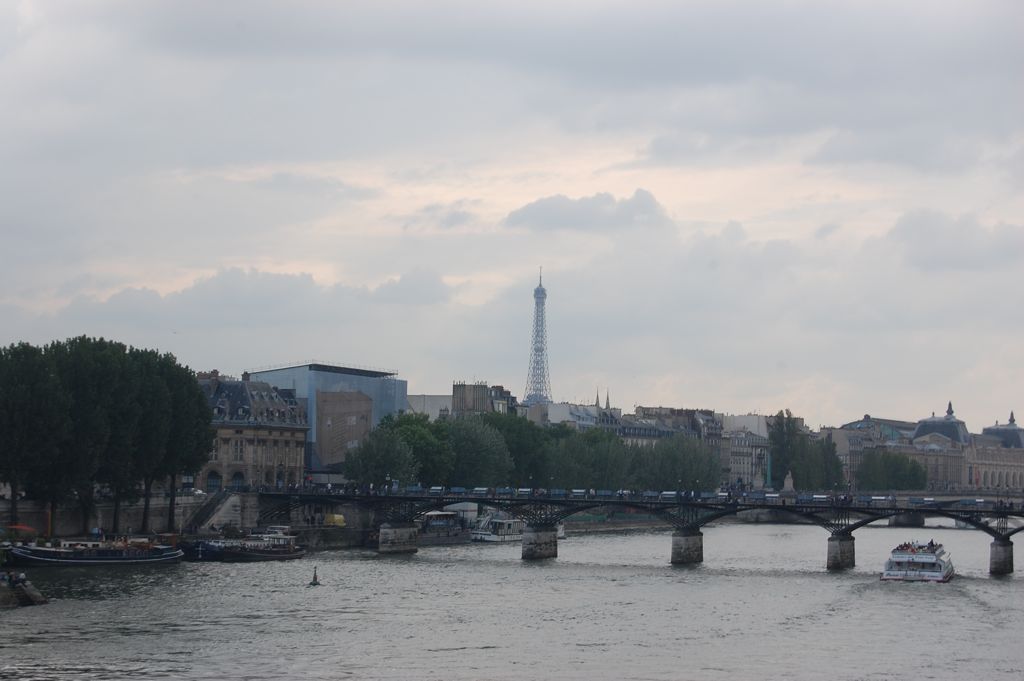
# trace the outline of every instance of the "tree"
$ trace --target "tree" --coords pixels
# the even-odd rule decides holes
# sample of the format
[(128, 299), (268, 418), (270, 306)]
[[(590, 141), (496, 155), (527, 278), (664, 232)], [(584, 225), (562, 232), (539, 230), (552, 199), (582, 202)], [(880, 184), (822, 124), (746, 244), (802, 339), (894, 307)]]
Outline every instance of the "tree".
[(926, 470), (921, 464), (902, 454), (874, 449), (864, 454), (856, 472), (858, 488), (865, 490), (919, 490), (925, 488), (927, 480)]
[(391, 429), (379, 427), (370, 433), (369, 437), (352, 452), (345, 463), (345, 472), (347, 477), (363, 485), (373, 484), (381, 488), (389, 480), (416, 480), (419, 472), (418, 463), (413, 455), (411, 447), (402, 441), (398, 433)]
[(450, 426), (451, 442), (455, 457), (451, 478), (451, 484), (467, 486), (493, 486), (507, 484), (513, 467), (512, 460), (504, 440), (496, 429), (475, 418), (454, 420)]
[(429, 484), (446, 485), (453, 468), (455, 457), (450, 443), (447, 422), (441, 421), (430, 422), (426, 414), (400, 414), (396, 417), (390, 416), (384, 418), (379, 427), (394, 431), (410, 447), (419, 469), (419, 480)]
[(170, 400), (170, 423), (161, 471), (169, 480), (169, 500), (166, 529), (169, 533), (175, 531), (176, 492), (178, 476), (184, 474), (196, 474), (209, 459), (214, 432), (211, 426), (212, 413), (206, 398), (191, 369), (178, 363), (173, 355), (165, 354), (160, 359), (160, 367)]
[(556, 488), (568, 488), (588, 486), (592, 476), (591, 451), (587, 444), (582, 437), (576, 436), (552, 441), (546, 445), (542, 452), (547, 464), (548, 478), (540, 478), (537, 482)]
[(23, 343), (0, 349), (0, 476), (11, 488), (10, 511), (11, 522), (18, 522), (18, 497), (26, 487), (45, 491), (52, 508), (69, 491), (62, 485), (46, 486), (45, 476), (52, 472), (41, 464), (55, 460), (61, 444), (67, 434), (67, 398), (56, 372), (52, 359), (39, 348)]
[(112, 524), (113, 532), (120, 533), (120, 513), (122, 502), (134, 503), (139, 497), (138, 482), (139, 478), (134, 467), (135, 461), (134, 452), (138, 437), (143, 410), (140, 400), (141, 376), (138, 367), (128, 352), (128, 348), (121, 343), (109, 343), (106, 349), (111, 355), (112, 370), (103, 378), (113, 387), (109, 397), (107, 418), (110, 435), (101, 453), (96, 478), (113, 500), (114, 506)]
[(138, 397), (139, 419), (133, 446), (133, 474), (142, 480), (144, 504), (141, 527), (141, 532), (148, 532), (152, 487), (154, 482), (165, 475), (166, 454), (172, 419), (171, 396), (161, 369), (161, 357), (157, 352), (150, 350), (133, 350), (131, 356), (137, 372), (139, 383)]
[(772, 472), (772, 485), (777, 489), (781, 489), (787, 473), (792, 472), (794, 486), (799, 489), (821, 490), (834, 489), (843, 483), (842, 466), (837, 456), (835, 445), (830, 437), (812, 441), (807, 433), (800, 428), (798, 420), (794, 418), (789, 410), (778, 413), (769, 424), (769, 443)]
[(780, 412), (769, 421), (769, 453), (771, 464), (771, 485), (776, 489), (782, 489), (786, 475), (791, 472), (794, 460), (798, 457), (803, 437), (798, 422), (788, 409)]
[(59, 456), (68, 477), (74, 488), (73, 492), (81, 511), (83, 535), (88, 533), (90, 517), (95, 509), (95, 486), (100, 465), (111, 437), (111, 419), (115, 416), (113, 402), (114, 383), (109, 377), (116, 375), (117, 345), (104, 340), (82, 336), (51, 344), (47, 350), (53, 357), (58, 374), (70, 401), (69, 407), (70, 435), (62, 443)]
[(627, 479), (629, 468), (629, 461), (628, 448), (614, 432), (601, 429), (592, 429), (582, 434), (591, 451), (591, 475), (588, 486), (597, 489), (620, 489), (624, 487)]
[(631, 478), (632, 486), (654, 490), (710, 490), (717, 487), (721, 474), (719, 460), (713, 451), (700, 441), (685, 435), (677, 435), (657, 441), (654, 447), (633, 447)]
[(484, 414), (479, 418), (483, 423), (496, 429), (502, 436), (513, 462), (512, 481), (517, 486), (527, 485), (530, 480), (546, 480), (550, 475), (548, 467), (549, 463), (547, 456), (551, 450), (545, 448), (549, 442), (565, 436), (569, 431), (562, 426), (558, 429), (544, 429), (533, 422), (517, 415), (492, 412)]
[(553, 440), (546, 445), (542, 452), (555, 487), (613, 489), (620, 488), (625, 484), (629, 466), (629, 455), (626, 447), (614, 433), (601, 429), (590, 429), (583, 432), (575, 432), (571, 435)]

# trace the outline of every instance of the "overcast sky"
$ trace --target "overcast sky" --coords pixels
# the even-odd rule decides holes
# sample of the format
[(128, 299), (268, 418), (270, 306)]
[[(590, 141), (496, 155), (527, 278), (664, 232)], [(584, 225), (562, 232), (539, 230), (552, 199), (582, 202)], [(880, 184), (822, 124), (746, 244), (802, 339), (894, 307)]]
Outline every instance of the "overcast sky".
[(192, 367), (230, 372), (311, 359), (396, 370), (413, 393), (450, 393), (452, 381), (486, 380), (524, 396), (538, 267), (544, 267), (551, 381), (555, 400), (592, 402), (597, 390), (628, 413), (638, 404), (768, 413), (788, 407), (814, 427), (874, 416), (917, 420), (952, 404), (973, 432), (1024, 409), (1020, 291), (1024, 285), (1024, 2), (800, 2), (374, 2), (179, 2), (1, 2), (0, 10), (0, 341), (41, 343), (87, 333), (172, 352)]

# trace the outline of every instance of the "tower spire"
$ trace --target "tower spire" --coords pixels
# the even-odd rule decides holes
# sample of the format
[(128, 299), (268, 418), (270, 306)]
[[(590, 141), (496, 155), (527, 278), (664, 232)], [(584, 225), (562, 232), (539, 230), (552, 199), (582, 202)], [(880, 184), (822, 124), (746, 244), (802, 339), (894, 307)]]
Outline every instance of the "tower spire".
[(539, 273), (538, 285), (534, 291), (535, 305), (531, 349), (526, 390), (523, 404), (527, 406), (535, 404), (547, 404), (552, 402), (546, 345), (546, 328), (545, 311), (546, 291), (542, 284), (542, 266)]

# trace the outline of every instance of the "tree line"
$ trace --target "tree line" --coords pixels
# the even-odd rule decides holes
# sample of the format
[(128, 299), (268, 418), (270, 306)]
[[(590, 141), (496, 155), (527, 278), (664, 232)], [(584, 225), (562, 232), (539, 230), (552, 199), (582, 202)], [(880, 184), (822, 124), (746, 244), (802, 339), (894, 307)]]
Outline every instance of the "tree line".
[[(450, 486), (505, 486), (610, 489), (713, 490), (727, 477), (716, 452), (695, 438), (679, 435), (659, 440), (654, 447), (625, 445), (614, 432), (601, 429), (578, 431), (561, 424), (545, 428), (515, 415), (492, 413), (464, 419), (430, 421), (425, 415), (405, 414), (387, 417), (350, 456), (344, 468), (348, 478), (360, 484), (383, 485), (388, 480)], [(831, 438), (813, 439), (789, 410), (783, 410), (769, 421), (770, 487), (781, 491), (787, 474), (792, 474), (795, 489), (805, 490), (845, 490), (842, 466)], [(875, 455), (867, 455), (859, 471), (861, 487), (907, 489), (923, 487), (923, 470), (905, 457), (886, 455), (882, 463), (875, 463)]]
[(770, 420), (768, 430), (769, 448), (771, 463), (771, 485), (778, 490), (783, 489), (785, 478), (788, 473), (792, 474), (794, 488), (804, 490), (837, 490), (845, 487), (842, 464), (836, 453), (836, 446), (830, 437), (814, 440), (802, 428), (798, 419), (788, 409), (779, 412)]
[(595, 428), (580, 432), (563, 425), (541, 427), (526, 419), (510, 414), (491, 413), (463, 419), (430, 421), (425, 414), (403, 414), (387, 417), (349, 457), (345, 466), (345, 476), (362, 485), (382, 485), (393, 479), (405, 484), (498, 487), (689, 490), (716, 490), (722, 475), (718, 454), (696, 439), (680, 435), (659, 440), (654, 447), (626, 446), (614, 432)]
[[(836, 453), (836, 447), (830, 436), (816, 441), (807, 436), (789, 410), (778, 412), (769, 425), (769, 441), (772, 463), (772, 485), (781, 490), (787, 472), (792, 472), (794, 487), (807, 490), (837, 490), (845, 488), (841, 463)], [(871, 451), (866, 453), (854, 473), (859, 490), (919, 490), (925, 488), (927, 480), (926, 472), (923, 466), (905, 455), (892, 452)]]
[(862, 490), (889, 491), (916, 490), (924, 490), (927, 482), (926, 470), (920, 463), (911, 459), (904, 454), (872, 450), (864, 454), (856, 472), (858, 488)]
[(154, 483), (167, 480), (170, 497), (166, 528), (174, 530), (175, 492), (179, 475), (195, 473), (208, 459), (213, 435), (210, 409), (191, 369), (178, 363), (173, 355), (129, 347), (121, 343), (82, 336), (39, 347), (23, 342), (0, 348), (0, 480), (11, 486), (10, 519), (17, 523), (20, 493), (49, 507), (51, 519), (59, 506), (75, 504), (81, 511), (83, 532), (89, 532), (89, 522), (100, 496), (111, 498), (114, 508), (112, 532), (120, 531), (120, 505), (144, 499), (142, 532), (149, 531), (150, 501)]

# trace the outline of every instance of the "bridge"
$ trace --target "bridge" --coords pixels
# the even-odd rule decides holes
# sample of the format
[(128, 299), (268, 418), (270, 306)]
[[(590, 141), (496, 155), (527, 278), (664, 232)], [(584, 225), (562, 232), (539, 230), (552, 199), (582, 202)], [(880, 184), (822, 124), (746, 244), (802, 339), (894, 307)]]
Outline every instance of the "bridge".
[(698, 498), (681, 493), (618, 494), (610, 497), (586, 493), (579, 495), (531, 494), (495, 494), (489, 490), (487, 494), (382, 494), (291, 492), (260, 492), (260, 523), (287, 522), (302, 508), (352, 505), (372, 511), (379, 526), (379, 553), (405, 553), (417, 551), (418, 528), (415, 521), (428, 512), (468, 501), (494, 508), (526, 522), (522, 545), (523, 560), (554, 558), (558, 556), (557, 525), (577, 513), (599, 508), (637, 510), (656, 517), (672, 527), (671, 563), (678, 565), (703, 563), (703, 527), (716, 520), (759, 509), (820, 526), (828, 532), (827, 570), (841, 570), (855, 567), (854, 532), (874, 522), (911, 518), (922, 526), (925, 517), (943, 517), (991, 535), (989, 574), (1000, 575), (1013, 573), (1013, 536), (1024, 529), (1024, 524), (1010, 526), (1009, 519), (1024, 520), (1024, 508), (1001, 504), (972, 504), (973, 500), (934, 500), (865, 502), (821, 495), (765, 499), (720, 497)]

